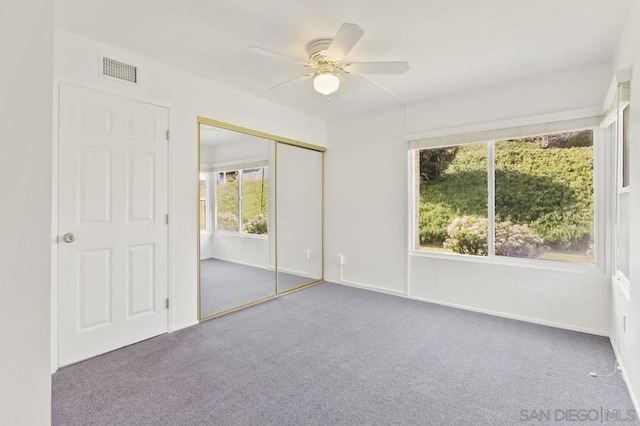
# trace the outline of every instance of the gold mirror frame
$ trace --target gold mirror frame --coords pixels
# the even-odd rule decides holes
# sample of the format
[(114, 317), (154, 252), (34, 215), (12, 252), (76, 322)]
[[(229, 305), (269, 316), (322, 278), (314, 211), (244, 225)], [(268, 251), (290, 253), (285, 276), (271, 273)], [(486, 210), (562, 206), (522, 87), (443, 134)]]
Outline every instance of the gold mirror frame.
[[(211, 319), (288, 294), (297, 291), (316, 285), (324, 281), (324, 220), (324, 203), (325, 199), (324, 188), (324, 155), (326, 148), (321, 146), (295, 140), (211, 119), (205, 117), (197, 116), (197, 169), (199, 174), (201, 155), (201, 125), (206, 125), (275, 141), (275, 185), (274, 189), (275, 205), (274, 213), (275, 219), (275, 238), (274, 242), (275, 252), (274, 272), (275, 278), (275, 294), (252, 301), (224, 310), (207, 315), (203, 317), (201, 310), (201, 287), (200, 214), (200, 201), (199, 196), (195, 197), (198, 215), (197, 226), (197, 313), (199, 322)], [(321, 218), (322, 235), (321, 242), (321, 277), (301, 285), (278, 293), (278, 249), (277, 226), (277, 149), (279, 143), (311, 150), (321, 153), (322, 184), (321, 203), (322, 207)], [(199, 194), (199, 179), (196, 179), (197, 190), (196, 194)]]

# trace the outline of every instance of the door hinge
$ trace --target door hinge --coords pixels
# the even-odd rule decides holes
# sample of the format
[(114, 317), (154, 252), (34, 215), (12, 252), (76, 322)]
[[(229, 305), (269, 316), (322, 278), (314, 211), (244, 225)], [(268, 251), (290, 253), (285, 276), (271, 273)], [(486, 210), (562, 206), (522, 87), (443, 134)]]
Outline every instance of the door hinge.
[(167, 224), (168, 226), (169, 222), (169, 214), (166, 214), (165, 217), (165, 224)]
[(170, 131), (168, 128), (166, 131), (166, 140), (169, 141), (170, 139)]
[(166, 310), (167, 309), (169, 309), (169, 299), (168, 297), (165, 301)]

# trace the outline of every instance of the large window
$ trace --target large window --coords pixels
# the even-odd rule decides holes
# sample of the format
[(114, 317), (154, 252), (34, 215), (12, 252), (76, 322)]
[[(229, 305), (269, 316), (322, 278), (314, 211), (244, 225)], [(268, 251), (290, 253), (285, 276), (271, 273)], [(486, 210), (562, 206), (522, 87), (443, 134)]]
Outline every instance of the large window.
[(216, 229), (221, 230), (264, 235), (268, 234), (268, 170), (266, 166), (248, 169), (232, 170), (216, 172)]
[(416, 196), (416, 250), (496, 257), (513, 257), (581, 263), (594, 263), (594, 165), (593, 134), (591, 130), (551, 134), (534, 137), (419, 150), (415, 151), (417, 191)]

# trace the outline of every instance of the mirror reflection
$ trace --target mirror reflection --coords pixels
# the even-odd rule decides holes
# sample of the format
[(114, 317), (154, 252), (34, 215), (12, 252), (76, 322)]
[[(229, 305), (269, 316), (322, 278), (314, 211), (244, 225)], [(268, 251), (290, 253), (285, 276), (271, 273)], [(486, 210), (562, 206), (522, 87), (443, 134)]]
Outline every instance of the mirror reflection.
[(199, 221), (200, 231), (200, 319), (273, 296), (276, 291), (275, 260), (275, 239), (271, 236), (274, 225), (271, 213), (274, 209), (274, 185), (271, 185), (272, 167), (275, 150), (275, 141), (207, 125), (200, 123)]
[(322, 278), (323, 272), (322, 218), (323, 204), (322, 174), (323, 161), (321, 152), (290, 145), (278, 142), (277, 147), (277, 289), (279, 294), (313, 282)]
[(199, 319), (204, 320), (323, 281), (323, 157), (324, 148), (199, 117), (199, 206)]

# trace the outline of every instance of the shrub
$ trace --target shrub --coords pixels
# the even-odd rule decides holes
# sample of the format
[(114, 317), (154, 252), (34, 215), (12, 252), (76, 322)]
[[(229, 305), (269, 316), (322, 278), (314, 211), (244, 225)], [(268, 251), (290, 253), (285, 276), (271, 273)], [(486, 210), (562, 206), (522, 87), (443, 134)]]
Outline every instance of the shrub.
[[(487, 157), (486, 144), (458, 147), (455, 155), (439, 177), (439, 181), (422, 181), (420, 185), (421, 199), (419, 207), (419, 239), (421, 244), (434, 244), (441, 245), (447, 237), (447, 227), (457, 216), (483, 216), (487, 214), (487, 176), (486, 171)], [(435, 150), (438, 154), (441, 149)], [(421, 161), (425, 160), (423, 155)]]
[(242, 187), (242, 206), (243, 224), (250, 220), (261, 214), (267, 214), (268, 206), (268, 180), (257, 179), (255, 180), (243, 180)]
[(488, 254), (487, 238), (488, 234), (488, 219), (474, 216), (464, 216), (455, 218), (447, 228), (447, 233), (449, 237), (444, 243), (444, 247), (451, 248), (454, 252), (464, 254), (479, 255), (484, 256)]
[[(259, 214), (267, 211), (268, 207), (268, 180), (255, 179), (257, 180), (243, 180), (242, 185), (242, 200), (243, 222), (245, 223), (252, 218)], [(239, 210), (238, 182), (233, 181), (231, 182), (219, 183), (216, 187), (217, 194), (216, 199), (218, 212), (223, 213), (229, 213), (237, 215)]]
[(224, 230), (238, 230), (238, 226), (239, 224), (237, 215), (229, 212), (218, 212), (217, 217), (217, 228)]
[(220, 216), (224, 214), (234, 214), (237, 216), (239, 209), (238, 184), (237, 180), (232, 182), (218, 183), (216, 186), (216, 198), (218, 217), (220, 224)]
[(585, 249), (593, 232), (593, 151), (590, 146), (559, 149), (539, 149), (534, 143), (522, 142), (498, 143), (496, 151), (496, 216), (498, 221), (510, 221), (516, 223), (528, 223), (535, 232), (542, 236), (546, 244), (554, 248), (569, 249)]
[(447, 237), (447, 227), (456, 216), (456, 212), (442, 205), (443, 204), (427, 202), (420, 205), (419, 218), (419, 239), (421, 244), (441, 244)]
[(268, 216), (264, 213), (258, 215), (254, 217), (245, 224), (245, 232), (251, 234), (255, 234), (266, 235), (268, 232)]
[[(484, 256), (488, 254), (488, 219), (475, 216), (464, 216), (455, 218), (447, 228), (448, 237), (443, 245), (457, 253)], [(542, 244), (542, 238), (525, 224), (519, 225), (508, 221), (497, 223), (495, 231), (496, 237), (495, 246), (496, 254), (504, 256), (531, 257), (536, 257)]]
[(529, 228), (528, 224), (518, 225), (507, 221), (498, 223), (495, 230), (495, 251), (497, 255), (523, 257), (537, 257), (540, 248), (543, 242), (541, 237)]
[(589, 131), (584, 131), (582, 132), (575, 132), (571, 134), (567, 139), (566, 147), (572, 147), (585, 147), (593, 145), (593, 132)]

